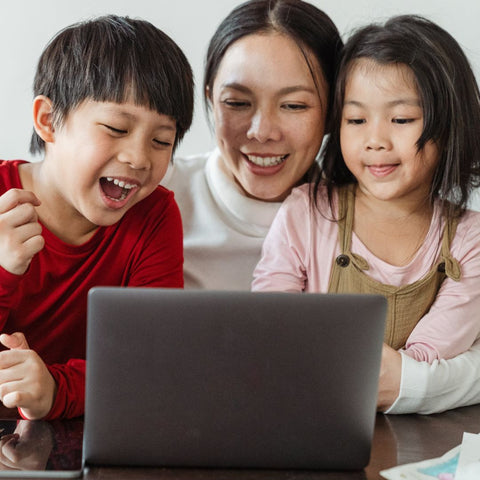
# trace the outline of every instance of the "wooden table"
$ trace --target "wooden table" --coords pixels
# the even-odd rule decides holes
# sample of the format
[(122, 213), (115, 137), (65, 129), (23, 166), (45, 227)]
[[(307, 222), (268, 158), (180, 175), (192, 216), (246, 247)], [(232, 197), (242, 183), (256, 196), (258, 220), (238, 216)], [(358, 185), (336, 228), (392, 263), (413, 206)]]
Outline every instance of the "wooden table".
[[(467, 407), (435, 415), (424, 416), (416, 415), (390, 416), (381, 414), (377, 416), (370, 463), (364, 471), (356, 472), (273, 471), (243, 470), (175, 469), (119, 468), (91, 468), (86, 471), (83, 478), (90, 480), (135, 480), (144, 479), (181, 480), (323, 480), (381, 480), (379, 472), (384, 469), (401, 464), (408, 463), (441, 456), (462, 441), (463, 432), (480, 433), (480, 405), (471, 407)], [(76, 420), (71, 423), (73, 435), (81, 442), (82, 421)]]

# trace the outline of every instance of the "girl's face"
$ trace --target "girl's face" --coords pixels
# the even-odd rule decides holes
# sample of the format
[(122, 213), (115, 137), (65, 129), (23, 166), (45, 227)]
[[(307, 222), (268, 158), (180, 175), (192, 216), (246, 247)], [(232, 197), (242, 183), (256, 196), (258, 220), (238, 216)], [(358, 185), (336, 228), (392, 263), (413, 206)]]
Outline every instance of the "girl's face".
[(438, 149), (432, 141), (427, 142), (422, 151), (418, 152), (416, 144), (422, 133), (423, 127), (423, 111), (414, 76), (410, 68), (405, 65), (381, 65), (369, 59), (358, 59), (351, 67), (346, 80), (345, 93), (340, 135), (342, 152), (346, 165), (356, 178), (362, 193), (383, 200), (405, 200), (424, 201), (428, 195), (433, 177), (438, 161)]
[(233, 176), (247, 196), (266, 201), (282, 201), (302, 178), (314, 161), (321, 145), (324, 133), (327, 99), (327, 87), (317, 61), (311, 54), (309, 58), (320, 89), (319, 95), (312, 74), (301, 51), (295, 42), (287, 36), (277, 33), (249, 35), (237, 41), (230, 46), (220, 64), (211, 92), (207, 92), (211, 101), (214, 117), (217, 143), (222, 154), (224, 169)]
[(111, 225), (120, 220), (127, 210), (153, 192), (166, 172), (171, 155), (176, 133), (176, 122), (171, 118), (133, 103), (116, 103), (87, 100), (69, 113), (65, 121), (54, 133), (54, 141), (46, 144), (47, 152), (44, 163), (48, 171), (50, 191), (48, 197), (57, 199), (56, 205), (64, 205), (62, 213), (76, 225), (83, 226), (85, 234), (99, 226)]

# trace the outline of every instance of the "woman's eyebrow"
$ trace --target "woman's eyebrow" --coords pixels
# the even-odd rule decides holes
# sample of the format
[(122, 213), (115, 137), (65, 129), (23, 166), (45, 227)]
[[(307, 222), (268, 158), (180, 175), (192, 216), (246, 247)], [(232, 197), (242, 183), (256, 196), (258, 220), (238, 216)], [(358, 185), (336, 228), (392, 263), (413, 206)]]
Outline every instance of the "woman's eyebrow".
[[(278, 90), (278, 94), (281, 95), (298, 92), (301, 91), (316, 94), (316, 89), (307, 85), (294, 85), (290, 86), (284, 87)], [(252, 93), (252, 90), (246, 86), (240, 83), (236, 82), (231, 82), (222, 84), (222, 89), (231, 89), (236, 90), (243, 93)]]

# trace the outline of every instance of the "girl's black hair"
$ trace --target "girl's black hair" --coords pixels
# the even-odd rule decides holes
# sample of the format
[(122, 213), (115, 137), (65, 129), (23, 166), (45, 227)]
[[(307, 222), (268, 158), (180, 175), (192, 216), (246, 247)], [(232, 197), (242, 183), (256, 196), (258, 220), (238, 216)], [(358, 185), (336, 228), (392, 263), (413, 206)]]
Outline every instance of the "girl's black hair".
[(334, 187), (357, 181), (346, 166), (340, 149), (340, 129), (346, 81), (349, 71), (357, 59), (370, 59), (381, 65), (407, 65), (414, 75), (423, 110), (424, 121), (422, 134), (416, 143), (419, 153), (430, 140), (437, 145), (440, 156), (429, 194), (431, 203), (438, 198), (443, 202), (448, 216), (461, 214), (466, 207), (473, 188), (478, 187), (480, 180), (480, 93), (473, 71), (465, 54), (455, 39), (446, 31), (428, 19), (413, 15), (400, 15), (392, 18), (382, 25), (374, 24), (360, 29), (346, 42), (339, 70), (333, 104), (331, 134), (326, 144), (321, 174), (316, 179), (312, 200), (316, 203), (319, 184), (325, 181), (331, 206)]
[[(54, 126), (62, 125), (69, 113), (87, 99), (122, 103), (130, 99), (136, 103), (175, 119), (177, 129), (174, 149), (192, 124), (194, 95), (193, 75), (190, 65), (182, 51), (170, 37), (147, 21), (112, 15), (108, 15), (72, 25), (59, 32), (47, 45), (39, 60), (34, 81), (34, 96), (45, 95), (52, 101)], [(29, 152), (34, 154), (44, 152), (45, 142), (33, 131)]]
[[(328, 104), (324, 106), (327, 116), (326, 131), (329, 131), (329, 113), (331, 109), (336, 72), (343, 42), (337, 28), (329, 16), (312, 4), (299, 0), (250, 0), (233, 9), (225, 19), (220, 23), (209, 44), (205, 65), (203, 90), (205, 107), (208, 113), (210, 104), (208, 93), (213, 91), (213, 85), (222, 60), (229, 47), (238, 40), (249, 35), (273, 32), (284, 34), (294, 40), (300, 49), (307, 63), (319, 94), (322, 87), (318, 83), (314, 67), (309, 59), (309, 54), (313, 54), (321, 69), (325, 82), (328, 87)], [(314, 162), (304, 181), (316, 175), (318, 164)]]

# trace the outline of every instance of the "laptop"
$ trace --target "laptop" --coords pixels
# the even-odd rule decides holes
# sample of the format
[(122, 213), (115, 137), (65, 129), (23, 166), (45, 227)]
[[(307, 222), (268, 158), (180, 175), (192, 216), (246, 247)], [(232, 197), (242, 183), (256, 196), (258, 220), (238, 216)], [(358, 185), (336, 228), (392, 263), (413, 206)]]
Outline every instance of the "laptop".
[(100, 287), (89, 291), (88, 306), (86, 398), (83, 449), (84, 465), (294, 469), (361, 469), (368, 464), (375, 420), (377, 390), (387, 302), (382, 296), (178, 290), (150, 288)]

